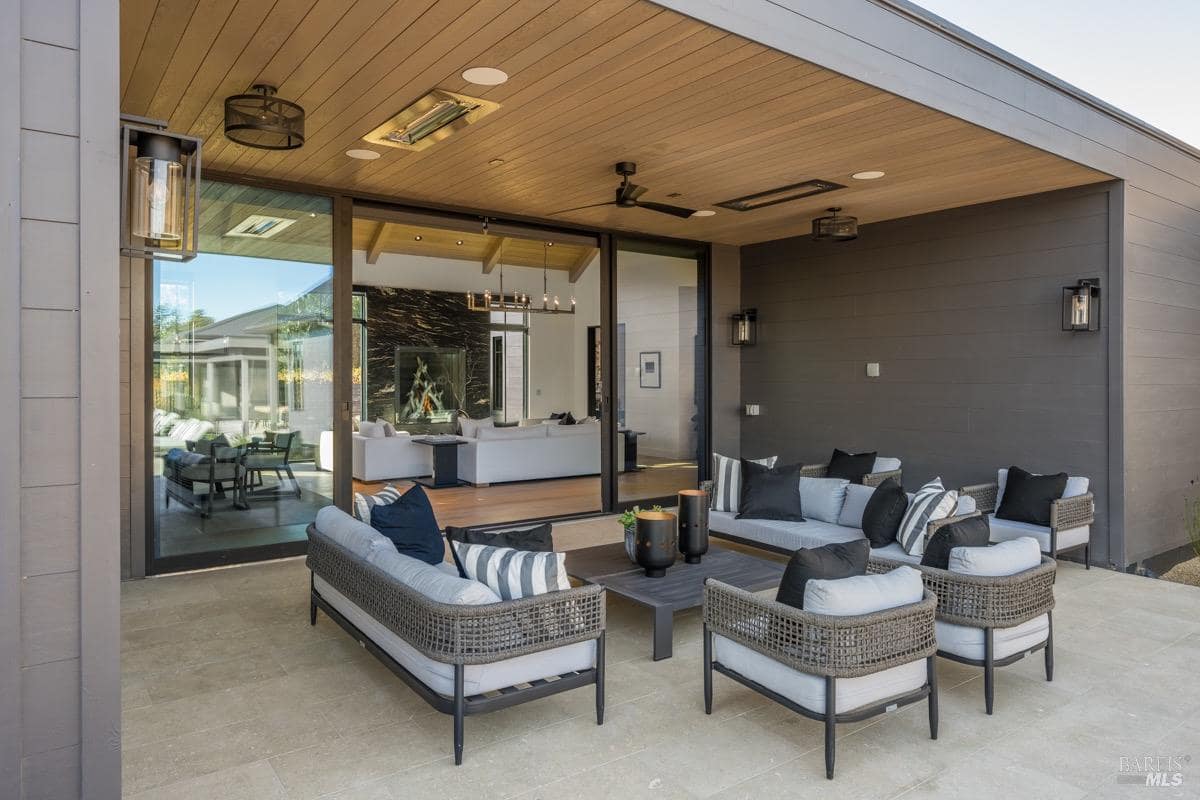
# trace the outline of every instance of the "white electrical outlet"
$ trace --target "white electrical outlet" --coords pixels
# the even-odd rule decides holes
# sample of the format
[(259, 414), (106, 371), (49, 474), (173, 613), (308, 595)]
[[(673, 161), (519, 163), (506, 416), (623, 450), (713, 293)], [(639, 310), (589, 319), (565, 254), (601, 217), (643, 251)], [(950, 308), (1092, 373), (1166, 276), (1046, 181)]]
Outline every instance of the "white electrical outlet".
[(761, 412), (759, 404), (746, 404), (744, 410), (746, 416), (759, 416)]

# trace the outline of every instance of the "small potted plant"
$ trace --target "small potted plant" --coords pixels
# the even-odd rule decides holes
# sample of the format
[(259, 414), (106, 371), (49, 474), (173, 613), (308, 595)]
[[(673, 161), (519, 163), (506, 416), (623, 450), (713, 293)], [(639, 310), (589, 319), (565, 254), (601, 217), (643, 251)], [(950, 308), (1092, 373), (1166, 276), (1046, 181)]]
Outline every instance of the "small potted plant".
[[(619, 514), (619, 519), (624, 531), (624, 541), (625, 551), (631, 562), (637, 563), (635, 539), (636, 531), (636, 516), (642, 509), (636, 505)], [(661, 505), (654, 505), (651, 510), (660, 513), (663, 509)]]

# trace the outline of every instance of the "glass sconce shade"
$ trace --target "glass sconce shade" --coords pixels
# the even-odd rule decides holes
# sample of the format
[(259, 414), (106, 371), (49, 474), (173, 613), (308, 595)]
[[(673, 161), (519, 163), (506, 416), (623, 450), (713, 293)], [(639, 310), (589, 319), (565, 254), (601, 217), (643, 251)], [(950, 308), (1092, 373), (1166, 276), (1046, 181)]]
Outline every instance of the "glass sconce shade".
[(757, 332), (757, 313), (755, 309), (746, 309), (731, 315), (731, 344), (735, 346), (750, 346), (756, 344)]
[(132, 235), (162, 242), (182, 242), (185, 213), (184, 172), (181, 162), (151, 157), (137, 157), (134, 162), (130, 179), (130, 219)]
[(121, 218), (121, 255), (137, 258), (161, 258), (187, 262), (195, 257), (199, 208), (197, 198), (200, 177), (202, 141), (198, 138), (168, 131), (165, 123), (123, 115), (121, 129), (121, 196), (119, 202)]
[(1097, 280), (1091, 280), (1080, 280), (1076, 285), (1063, 287), (1062, 330), (1067, 331), (1099, 331), (1100, 309), (1100, 288)]

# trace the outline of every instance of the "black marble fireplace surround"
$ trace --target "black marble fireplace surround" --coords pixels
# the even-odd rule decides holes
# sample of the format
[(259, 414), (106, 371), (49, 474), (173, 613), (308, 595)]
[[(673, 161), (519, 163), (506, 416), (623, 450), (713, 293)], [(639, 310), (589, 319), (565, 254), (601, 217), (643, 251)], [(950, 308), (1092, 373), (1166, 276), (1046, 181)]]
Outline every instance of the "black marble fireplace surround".
[[(462, 408), (475, 418), (486, 416), (490, 411), (489, 373), (490, 315), (467, 310), (463, 293), (369, 286), (355, 286), (354, 291), (366, 294), (367, 319), (366, 351), (367, 419), (382, 418), (396, 423), (398, 408), (409, 388), (396, 386), (396, 348), (461, 348), (465, 353), (465, 394)], [(450, 432), (447, 424), (415, 424), (405, 420), (400, 426), (411, 432)]]

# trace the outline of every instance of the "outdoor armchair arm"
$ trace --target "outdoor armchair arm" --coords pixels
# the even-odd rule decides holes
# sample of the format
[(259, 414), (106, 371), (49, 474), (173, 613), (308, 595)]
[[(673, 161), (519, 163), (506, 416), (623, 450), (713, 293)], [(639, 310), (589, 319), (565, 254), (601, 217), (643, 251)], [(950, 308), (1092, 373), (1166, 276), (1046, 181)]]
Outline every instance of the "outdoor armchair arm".
[(436, 662), (455, 664), (486, 664), (598, 638), (605, 630), (605, 601), (603, 586), (590, 585), (514, 600), (484, 605), (458, 605), (433, 601), (371, 564), (364, 562), (310, 526), (307, 564), (312, 571), (410, 645)]
[(1055, 531), (1066, 530), (1087, 525), (1091, 525), (1094, 521), (1095, 504), (1093, 494), (1089, 492), (1078, 496), (1060, 498), (1051, 502), (1050, 525), (1051, 529)]
[(975, 500), (977, 510), (985, 515), (995, 511), (999, 486), (996, 482), (964, 486), (959, 489), (960, 495), (971, 495)]
[(840, 616), (817, 614), (777, 602), (709, 578), (705, 583), (703, 617), (708, 630), (745, 646), (791, 668), (808, 674), (837, 677), (861, 677), (930, 656), (937, 650), (933, 624), (937, 599), (927, 590), (921, 602), (864, 615)]

